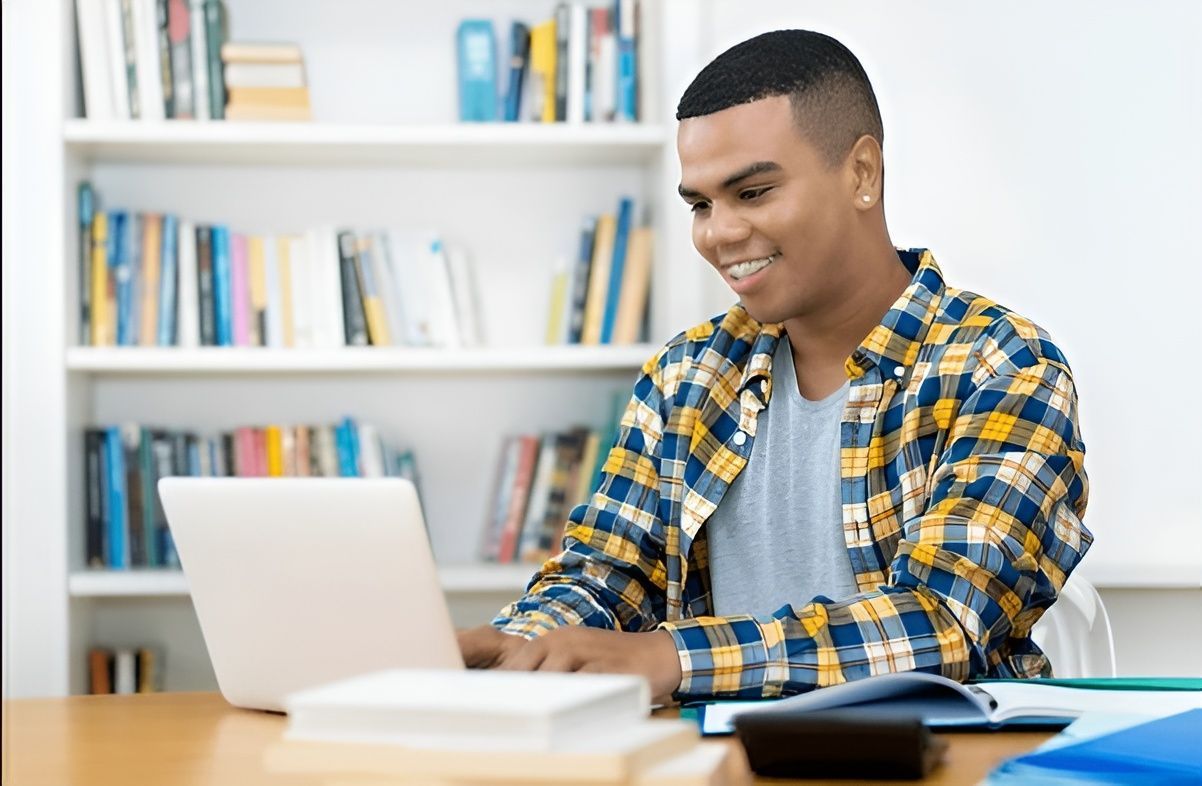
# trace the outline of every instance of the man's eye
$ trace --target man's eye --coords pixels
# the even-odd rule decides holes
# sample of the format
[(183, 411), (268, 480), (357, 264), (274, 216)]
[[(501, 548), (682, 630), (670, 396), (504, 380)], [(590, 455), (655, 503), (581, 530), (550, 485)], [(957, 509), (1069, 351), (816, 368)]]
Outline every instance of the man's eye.
[(695, 213), (702, 212), (708, 209), (709, 205), (708, 203), (699, 201), (691, 204), (690, 207), (691, 212)]
[(771, 190), (771, 187), (762, 187), (760, 188), (748, 189), (740, 193), (740, 199), (745, 200), (753, 200), (761, 196)]

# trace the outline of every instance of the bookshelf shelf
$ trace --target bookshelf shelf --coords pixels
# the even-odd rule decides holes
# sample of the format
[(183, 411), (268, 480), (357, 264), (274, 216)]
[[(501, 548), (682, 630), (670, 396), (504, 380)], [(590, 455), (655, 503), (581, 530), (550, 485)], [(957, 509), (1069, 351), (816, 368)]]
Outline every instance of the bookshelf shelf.
[[(184, 574), (177, 570), (134, 569), (123, 571), (90, 570), (74, 572), (68, 578), (69, 595), (77, 598), (90, 597), (139, 597), (188, 596), (189, 590)], [(445, 592), (463, 593), (521, 592), (538, 566), (526, 564), (499, 565), (479, 564), (475, 565), (455, 565), (439, 567), (439, 576)]]
[(353, 125), (318, 123), (253, 123), (176, 121), (154, 122), (100, 122), (72, 119), (64, 121), (63, 136), (67, 149), (89, 162), (321, 165), (334, 166), (386, 164), (431, 167), (606, 165), (644, 165), (654, 161), (670, 138), (665, 126), (630, 124), (584, 124), (486, 123), (431, 125)]
[(659, 347), (643, 344), (626, 346), (550, 346), (448, 350), (432, 348), (342, 348), (331, 350), (291, 350), (221, 347), (187, 349), (165, 348), (70, 348), (65, 355), (68, 370), (95, 374), (125, 374), (152, 375), (214, 372), (239, 374), (377, 372), (383, 373), (409, 371), (474, 372), (544, 371), (553, 372), (638, 369)]

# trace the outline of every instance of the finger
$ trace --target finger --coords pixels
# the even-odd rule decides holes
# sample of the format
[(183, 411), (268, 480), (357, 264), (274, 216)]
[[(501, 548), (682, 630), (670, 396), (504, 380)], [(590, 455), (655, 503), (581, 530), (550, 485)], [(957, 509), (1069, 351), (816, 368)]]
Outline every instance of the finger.
[(576, 671), (579, 663), (571, 654), (563, 651), (552, 651), (547, 656), (537, 667), (538, 671), (569, 672)]
[(495, 667), (500, 670), (525, 671), (537, 670), (548, 654), (548, 650), (544, 642), (539, 639), (533, 639), (503, 653)]

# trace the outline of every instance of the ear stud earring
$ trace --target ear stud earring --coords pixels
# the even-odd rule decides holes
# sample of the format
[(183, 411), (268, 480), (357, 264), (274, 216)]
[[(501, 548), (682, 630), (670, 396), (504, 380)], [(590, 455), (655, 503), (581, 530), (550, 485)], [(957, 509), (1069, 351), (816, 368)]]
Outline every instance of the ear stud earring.
[(866, 203), (871, 201), (871, 196), (866, 194), (861, 197), (862, 201)]

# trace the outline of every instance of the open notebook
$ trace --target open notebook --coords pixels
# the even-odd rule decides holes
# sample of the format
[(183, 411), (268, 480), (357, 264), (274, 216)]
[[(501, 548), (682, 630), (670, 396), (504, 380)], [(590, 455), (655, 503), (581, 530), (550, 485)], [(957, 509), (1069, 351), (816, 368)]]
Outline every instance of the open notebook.
[(733, 731), (733, 716), (747, 712), (806, 712), (839, 708), (867, 713), (876, 718), (919, 716), (928, 727), (947, 728), (987, 728), (1011, 725), (1064, 726), (1085, 712), (1121, 712), (1163, 716), (1202, 706), (1202, 680), (1177, 680), (1170, 684), (1153, 680), (1047, 680), (1002, 680), (963, 684), (938, 675), (918, 671), (875, 676), (778, 700), (717, 702), (700, 705), (694, 708), (704, 734), (724, 734)]

